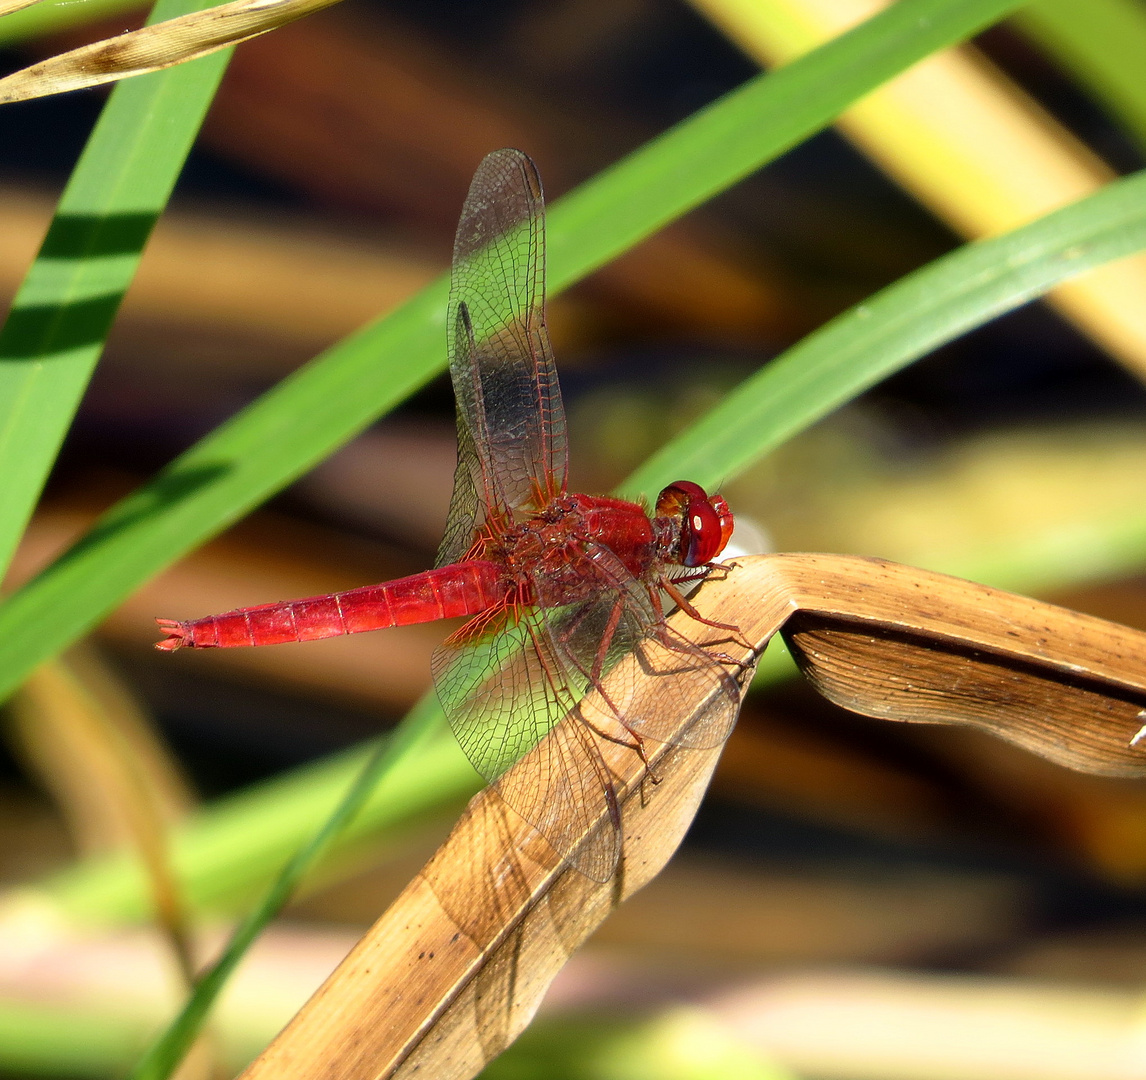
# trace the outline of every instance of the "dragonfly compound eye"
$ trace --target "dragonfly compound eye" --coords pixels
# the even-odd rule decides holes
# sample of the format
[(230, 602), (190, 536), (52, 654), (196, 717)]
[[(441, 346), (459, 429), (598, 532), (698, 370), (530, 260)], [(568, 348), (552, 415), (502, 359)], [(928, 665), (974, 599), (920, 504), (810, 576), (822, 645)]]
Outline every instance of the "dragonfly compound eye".
[(709, 562), (723, 550), (732, 532), (733, 521), (731, 512), (725, 500), (719, 494), (710, 498), (700, 486), (690, 481), (677, 481), (665, 488), (658, 498), (656, 508), (658, 516), (677, 517), (680, 522), (679, 562), (686, 567), (700, 566)]

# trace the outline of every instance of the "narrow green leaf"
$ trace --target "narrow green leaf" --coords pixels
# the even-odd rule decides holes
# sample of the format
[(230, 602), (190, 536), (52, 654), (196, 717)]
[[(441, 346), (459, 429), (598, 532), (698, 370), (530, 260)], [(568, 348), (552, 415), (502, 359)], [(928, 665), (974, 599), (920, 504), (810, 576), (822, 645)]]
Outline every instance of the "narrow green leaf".
[[(289, 482), (434, 375), (443, 364), (445, 283), (439, 281), (385, 320), (353, 336), (287, 380), (177, 460), (155, 480), (113, 508), (79, 543), (0, 607), (0, 698), (6, 695), (38, 664), (88, 630), (139, 584)], [(966, 37), (1013, 10), (1020, 0), (902, 0), (873, 19), (777, 72), (757, 78), (681, 124), (555, 205), (550, 217), (550, 283), (562, 288), (822, 127), (859, 96), (931, 52)]]
[(0, 44), (9, 45), (42, 37), (71, 27), (83, 25), (114, 16), (122, 12), (147, 8), (146, 0), (85, 0), (81, 3), (62, 3), (42, 0), (35, 5), (12, 13), (0, 19)]
[(911, 274), (821, 327), (745, 382), (691, 428), (664, 446), (622, 486), (629, 495), (654, 491), (681, 475), (714, 487), (845, 402), (947, 341), (1050, 290), (1053, 286), (1088, 269), (1146, 249), (1146, 175), (1145, 171), (1111, 184), (1095, 194), (1004, 235), (965, 246)]
[[(367, 743), (294, 770), (207, 805), (170, 832), (170, 858), (190, 911), (205, 917), (231, 916), (251, 903), (297, 849), (313, 835), (317, 824), (332, 815), (373, 749)], [(336, 846), (341, 851), (366, 843), (374, 845), (440, 812), (444, 805), (463, 802), (477, 791), (482, 784), (437, 710), (438, 734), (404, 759), (402, 769), (390, 773), (339, 836)], [(101, 927), (146, 921), (153, 913), (145, 880), (136, 857), (119, 851), (87, 859), (62, 870), (35, 888), (64, 919), (82, 926)]]
[(833, 121), (848, 105), (925, 56), (973, 35), (1021, 4), (975, 0), (953, 3), (942, 0), (898, 0), (882, 13), (778, 70), (753, 80), (641, 148), (558, 202), (549, 218), (550, 288), (560, 291), (676, 218), (739, 181)]
[(1137, 139), (1141, 151), (1146, 154), (1146, 6), (1139, 0), (1036, 0), (1015, 14), (1015, 20), (1022, 29), (1071, 70)]
[[(222, 52), (197, 62), (121, 84), (112, 93), (68, 183), (39, 254), (21, 286), (0, 335), (0, 519), (0, 578), (24, 529), (98, 359), (123, 296), (136, 271), (143, 248), (171, 192), (231, 53)], [(160, 20), (197, 8), (196, 0), (160, 0), (151, 19)]]
[(333, 813), (304, 846), (297, 851), (275, 879), (260, 904), (240, 922), (219, 959), (202, 975), (183, 1009), (130, 1073), (131, 1080), (164, 1080), (174, 1072), (198, 1035), (212, 1006), (241, 959), (263, 930), (281, 911), (305, 875), (313, 869), (339, 834), (363, 808), (380, 782), (410, 756), (415, 754), (435, 735), (440, 723), (440, 713), (431, 695), (409, 714), (391, 738), (376, 744), (353, 783)]

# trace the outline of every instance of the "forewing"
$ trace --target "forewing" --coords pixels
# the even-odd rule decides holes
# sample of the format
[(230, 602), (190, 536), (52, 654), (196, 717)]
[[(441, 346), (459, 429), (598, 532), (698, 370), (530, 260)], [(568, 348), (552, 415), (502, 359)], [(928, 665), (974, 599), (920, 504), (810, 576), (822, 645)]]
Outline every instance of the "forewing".
[(454, 475), (453, 489), (445, 531), (435, 559), (435, 567), (450, 565), (464, 559), (473, 544), (476, 530), (484, 516), (477, 486), (481, 475), (472, 436), (463, 412), (459, 407), (457, 418), (458, 457)]
[[(606, 881), (616, 867), (620, 844), (613, 784), (590, 731), (572, 713), (578, 703), (561, 656), (556, 652), (542, 612), (532, 608), (515, 624), (509, 624), (474, 641), (446, 642), (435, 652), (432, 667), (436, 689), (458, 741), (476, 770), (497, 789), (505, 802), (542, 834), (558, 854), (593, 880)], [(537, 746), (537, 752), (525, 758), (519, 768), (509, 771), (512, 765)]]
[[(647, 587), (632, 576), (617, 556), (604, 545), (588, 545), (574, 567), (594, 598), (574, 608), (557, 609), (547, 626), (553, 646), (580, 697), (598, 681), (606, 683), (605, 707), (610, 716), (600, 720), (602, 726), (615, 722), (611, 732), (623, 738), (626, 731), (660, 742), (702, 749), (722, 744), (735, 722), (740, 702), (739, 686), (727, 665), (720, 663), (715, 651), (698, 644), (671, 628), (653, 605)], [(637, 698), (635, 681), (650, 678), (658, 680), (657, 693)], [(543, 604), (556, 598), (546, 593), (553, 588), (540, 574), (534, 585)], [(636, 663), (618, 666), (619, 661), (632, 652)], [(638, 699), (656, 704), (637, 706)], [(706, 635), (714, 633), (698, 623)]]
[[(541, 185), (534, 163), (521, 151), (505, 149), (487, 155), (477, 170), (463, 208), (455, 240), (452, 284), (448, 312), (450, 368), (459, 416), (459, 478), (468, 477), (478, 498), (470, 528), (480, 525), (482, 515), (510, 518), (514, 510), (538, 507), (566, 489), (567, 449), (563, 407), (544, 315), (544, 211)], [(450, 525), (470, 510), (454, 500)]]

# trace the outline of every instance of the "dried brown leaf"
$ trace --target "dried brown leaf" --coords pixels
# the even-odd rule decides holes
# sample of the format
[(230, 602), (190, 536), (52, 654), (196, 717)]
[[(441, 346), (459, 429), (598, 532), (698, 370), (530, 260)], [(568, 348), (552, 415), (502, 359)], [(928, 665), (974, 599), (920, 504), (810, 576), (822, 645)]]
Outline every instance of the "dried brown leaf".
[[(546, 988), (570, 954), (615, 906), (658, 873), (681, 840), (707, 784), (718, 750), (693, 750), (665, 744), (649, 755), (658, 784), (648, 783), (637, 755), (619, 744), (602, 748), (620, 794), (625, 853), (616, 878), (600, 885), (561, 863), (542, 839), (489, 789), (475, 798), (445, 844), (286, 1029), (244, 1075), (247, 1080), (287, 1080), (336, 1075), (344, 1080), (423, 1076), (456, 1080), (473, 1076), (522, 1030)], [(851, 708), (890, 719), (977, 725), (1075, 768), (1123, 774), (1146, 773), (1146, 754), (1134, 746), (1146, 704), (1146, 634), (965, 581), (872, 559), (830, 555), (774, 555), (742, 559), (725, 579), (708, 582), (692, 600), (705, 617), (736, 625), (756, 649), (781, 627), (805, 671), (823, 692)], [(636, 692), (655, 700), (659, 679), (645, 679)], [(696, 628), (679, 614), (673, 617), (680, 629)], [(694, 719), (714, 704), (699, 700)]]
[(786, 555), (771, 557), (797, 610), (782, 631), (805, 676), (830, 700), (859, 713), (899, 721), (957, 724), (981, 728), (1057, 763), (1076, 770), (1114, 776), (1146, 776), (1146, 748), (1135, 741), (1146, 724), (1146, 634), (1113, 623), (967, 581), (880, 560), (836, 555)]
[[(599, 745), (618, 790), (624, 836), (622, 861), (615, 879), (599, 884), (562, 863), (538, 834), (488, 789), (475, 798), (443, 846), (286, 1030), (249, 1069), (246, 1080), (327, 1075), (346, 1077), (434, 1076), (436, 1080), (471, 1076), (507, 1046), (527, 1024), (548, 985), (569, 956), (617, 904), (656, 875), (676, 849), (709, 782), (720, 747), (701, 750), (649, 743), (651, 768), (660, 783), (649, 783), (639, 757), (625, 746), (604, 742)], [(700, 594), (707, 617), (726, 617), (742, 595), (731, 578), (708, 586)], [(782, 610), (747, 612), (737, 605), (748, 641), (762, 646), (779, 625)], [(648, 677), (637, 684), (637, 698), (655, 699), (661, 679)], [(698, 699), (695, 712), (682, 729), (718, 703)], [(693, 630), (696, 624), (677, 615), (677, 628)], [(747, 650), (733, 646), (732, 653), (748, 658)], [(624, 671), (609, 677), (628, 679)]]
[(177, 65), (242, 42), (331, 6), (338, 0), (233, 0), (227, 3), (148, 26), (69, 51), (20, 70), (0, 79), (0, 103), (17, 102), (99, 85)]

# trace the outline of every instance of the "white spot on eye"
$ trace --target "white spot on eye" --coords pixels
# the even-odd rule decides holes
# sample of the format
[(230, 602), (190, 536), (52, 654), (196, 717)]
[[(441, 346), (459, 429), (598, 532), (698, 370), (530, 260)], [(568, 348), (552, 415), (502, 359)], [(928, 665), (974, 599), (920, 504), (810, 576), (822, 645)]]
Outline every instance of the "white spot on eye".
[(703, 528), (703, 523), (702, 518), (698, 515), (694, 515), (692, 519), (692, 526), (694, 530), (699, 531)]

